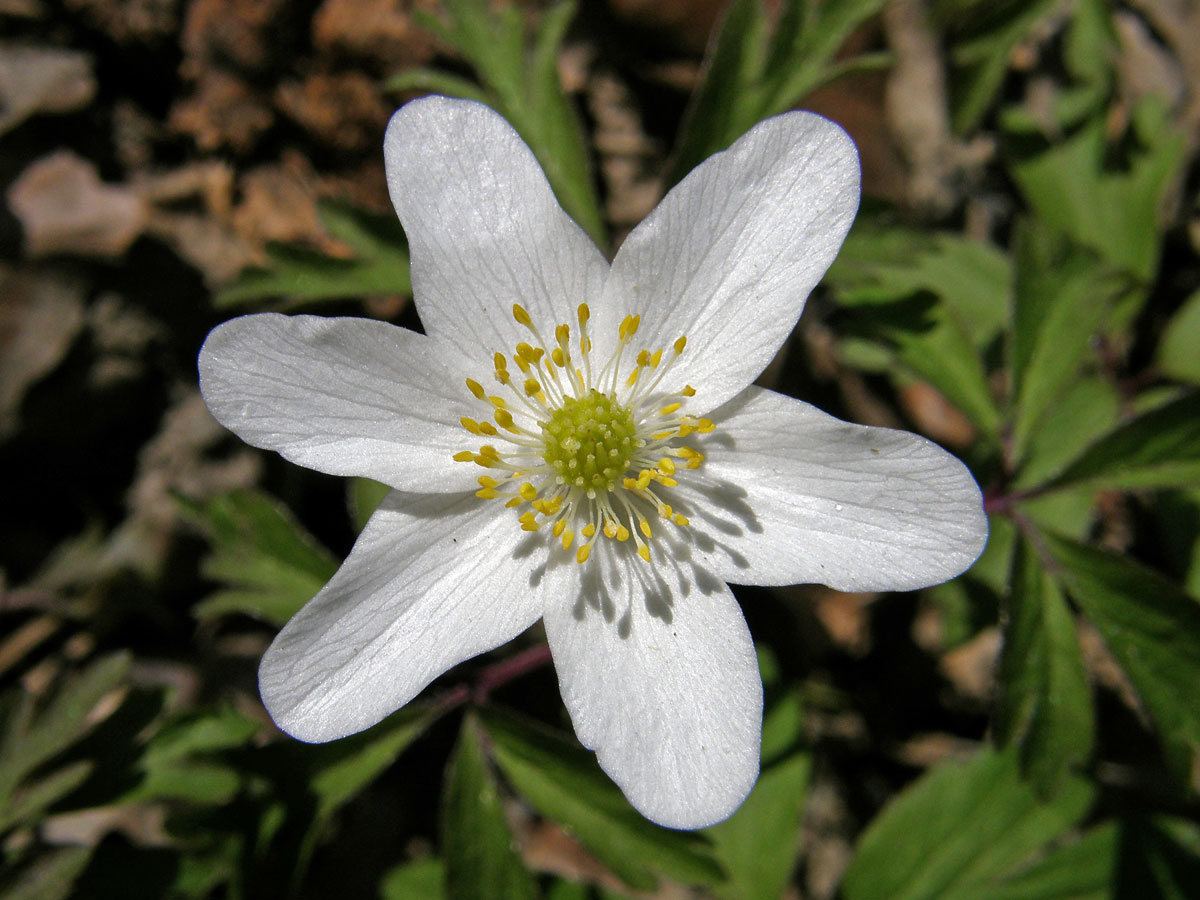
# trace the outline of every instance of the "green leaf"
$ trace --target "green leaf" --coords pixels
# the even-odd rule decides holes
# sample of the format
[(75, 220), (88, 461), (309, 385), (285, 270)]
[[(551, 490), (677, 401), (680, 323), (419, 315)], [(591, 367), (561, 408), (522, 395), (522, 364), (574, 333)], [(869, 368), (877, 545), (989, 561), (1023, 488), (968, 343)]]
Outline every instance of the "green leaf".
[(228, 589), (214, 593), (195, 608), (200, 619), (211, 619), (234, 612), (247, 614), (281, 626), (322, 588), (337, 569), (337, 561), (301, 527), (283, 504), (261, 492), (246, 490), (215, 497), (203, 506), (185, 505), (186, 512), (207, 532), (213, 550), (203, 563), (203, 575), (229, 585)]
[(290, 309), (311, 302), (376, 295), (411, 295), (408, 252), (403, 232), (394, 216), (377, 216), (346, 206), (324, 201), (319, 208), (323, 224), (330, 235), (347, 245), (353, 253), (349, 258), (335, 257), (306, 248), (276, 243), (268, 247), (269, 262), (266, 267), (248, 269), (214, 297), (214, 305), (219, 308), (272, 298), (285, 298)]
[(1020, 233), (1017, 256), (1017, 274), (1009, 366), (1012, 378), (1012, 456), (1021, 461), (1031, 436), (1054, 403), (1072, 384), (1094, 338), (1108, 314), (1109, 305), (1122, 291), (1122, 280), (1112, 276), (1090, 252), (1081, 249), (1046, 230), (1031, 224)]
[(383, 499), (392, 490), (389, 486), (366, 478), (359, 477), (348, 480), (348, 503), (352, 522), (357, 532), (361, 532), (367, 521)]
[[(673, 155), (673, 163), (667, 179), (668, 186), (675, 184), (700, 162), (717, 151), (724, 150), (758, 121), (793, 108), (804, 96), (838, 76), (855, 69), (855, 59), (838, 61), (834, 58), (852, 32), (879, 11), (885, 0), (826, 0), (818, 4), (794, 0), (783, 1), (773, 26), (761, 0), (735, 0), (729, 7), (706, 56), (701, 84), (694, 93)], [(869, 64), (879, 66), (880, 58), (874, 57)]]
[(806, 753), (795, 753), (762, 770), (756, 785), (741, 807), (727, 820), (706, 830), (706, 835), (712, 840), (716, 857), (728, 874), (728, 880), (714, 889), (717, 896), (731, 900), (777, 900), (785, 890), (797, 861), (801, 838), (800, 825), (811, 773), (811, 757)]
[(1047, 408), (1044, 427), (1034, 429), (1027, 439), (1024, 458), (1013, 480), (1013, 487), (1018, 490), (1042, 484), (1057, 476), (1093, 442), (1112, 429), (1119, 419), (1122, 402), (1117, 388), (1110, 380), (1099, 375), (1085, 375), (1072, 382), (1061, 396)]
[(1168, 324), (1158, 348), (1158, 364), (1167, 375), (1190, 383), (1200, 383), (1200, 307), (1200, 291), (1195, 291), (1185, 302)]
[(418, 13), (419, 22), (457, 52), (474, 68), (482, 87), (455, 76), (431, 70), (404, 71), (390, 79), (385, 86), (393, 90), (425, 89), (486, 103), (506, 118), (535, 154), (561, 205), (601, 247), (608, 241), (595, 188), (583, 128), (558, 79), (557, 60), (563, 40), (577, 9), (573, 0), (564, 0), (543, 11), (537, 29), (528, 35), (520, 11), (511, 5), (492, 10), (484, 0), (443, 0), (441, 17)]
[(87, 760), (79, 760), (35, 781), (25, 783), (16, 791), (6, 809), (0, 807), (0, 833), (30, 821), (44, 814), (49, 807), (81, 785), (92, 771), (92, 763)]
[(974, 130), (991, 106), (1007, 75), (1014, 50), (1030, 31), (1058, 7), (1054, 0), (997, 4), (985, 1), (965, 4), (958, 22), (944, 24), (961, 26), (951, 38), (949, 55), (952, 75), (948, 80), (950, 88), (953, 126), (959, 134)]
[[(91, 728), (86, 719), (102, 698), (115, 688), (125, 679), (130, 663), (129, 654), (117, 653), (97, 660), (81, 672), (71, 675), (47, 705), (30, 720), (27, 715), (11, 716), (0, 744), (0, 810), (7, 809), (20, 782), (33, 770), (73, 744)], [(25, 703), (25, 712), (32, 704)]]
[(1014, 157), (1010, 170), (1035, 215), (1051, 228), (1100, 253), (1107, 262), (1144, 284), (1150, 282), (1158, 266), (1163, 228), (1159, 212), (1166, 191), (1185, 158), (1184, 139), (1174, 130), (1164, 105), (1158, 98), (1145, 98), (1133, 109), (1133, 133), (1127, 137), (1134, 146), (1120, 167), (1109, 163), (1112, 154), (1106, 116), (1096, 115), (1063, 141)]
[(498, 711), (488, 711), (483, 722), (493, 742), (493, 756), (508, 780), (541, 814), (567, 827), (591, 852), (634, 890), (652, 890), (657, 885), (657, 874), (690, 884), (711, 884), (722, 880), (722, 871), (701, 839), (689, 833), (668, 830), (650, 823), (637, 813), (595, 763), (594, 756), (561, 736)]
[(1163, 817), (1152, 821), (1136, 821), (1125, 826), (1122, 835), (1120, 864), (1117, 871), (1115, 895), (1122, 900), (1188, 900), (1193, 897), (1200, 882), (1200, 831), (1193, 822)]
[(390, 870), (384, 877), (380, 885), (380, 900), (445, 900), (445, 866), (440, 858), (428, 858), (405, 863)]
[(1200, 682), (1200, 603), (1167, 578), (1125, 559), (1046, 532), (1041, 538), (1061, 569), (1057, 573), (1073, 600), (1093, 623), (1136, 690), (1165, 745), (1168, 760), (1181, 781), (1187, 782), (1194, 753), (1200, 748), (1200, 710), (1195, 701), (1196, 687)]
[(984, 887), (1005, 877), (1049, 842), (1065, 833), (1085, 814), (1093, 799), (1093, 789), (1080, 779), (1068, 778), (1052, 800), (1040, 800), (1035, 790), (1021, 779), (1015, 754), (983, 751), (966, 764), (949, 763), (936, 767), (891, 801), (862, 836), (843, 883), (845, 900), (973, 900)]
[(991, 885), (983, 886), (972, 900), (1113, 900), (1113, 877), (1117, 868), (1120, 829), (1116, 823), (1108, 823), (1093, 828), (1076, 841), (1056, 848), (1044, 858), (1014, 875)]
[(1017, 543), (1013, 559), (1011, 587), (1000, 667), (1002, 696), (998, 716), (997, 738), (1002, 745), (1019, 747), (1022, 768), (1044, 796), (1050, 794), (1063, 782), (1070, 768), (1082, 764), (1092, 752), (1094, 725), (1091, 695), (1086, 668), (1077, 639), (1074, 618), (1056, 584), (1024, 538)]
[(494, 897), (498, 900), (524, 900), (538, 896), (536, 885), (513, 848), (513, 838), (506, 821), (495, 777), (490, 770), (483, 751), (478, 723), (473, 716), (467, 716), (463, 723), (456, 749), (450, 762), (443, 801), (442, 843), (446, 861), (446, 895), (449, 900), (476, 900), (483, 897)]
[(1193, 485), (1200, 481), (1200, 391), (1193, 390), (1172, 401), (1140, 415), (1102, 437), (1094, 443), (1042, 489), (1048, 491), (1081, 484), (1105, 488), (1143, 489)]

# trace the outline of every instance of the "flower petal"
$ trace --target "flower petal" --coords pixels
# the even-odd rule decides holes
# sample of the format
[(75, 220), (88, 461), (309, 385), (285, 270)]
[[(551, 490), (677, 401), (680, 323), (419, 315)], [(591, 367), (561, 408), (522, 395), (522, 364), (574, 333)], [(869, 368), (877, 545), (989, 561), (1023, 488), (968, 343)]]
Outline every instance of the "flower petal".
[(965, 571), (981, 553), (989, 531), (979, 488), (963, 463), (927, 439), (907, 432), (845, 423), (795, 399), (751, 386), (745, 394), (712, 414), (719, 430), (701, 447), (707, 458), (694, 479), (681, 479), (675, 494), (691, 520), (699, 561), (728, 582), (763, 585), (817, 582), (844, 591), (909, 590), (940, 583)]
[(461, 415), (477, 415), (461, 376), (425, 336), (382, 322), (363, 319), (263, 314), (235, 318), (212, 330), (199, 355), (200, 387), (208, 408), (219, 421), (252, 446), (275, 450), (294, 463), (331, 474), (366, 476), (398, 488), (421, 492), (464, 491), (475, 485), (476, 467), (452, 460), (454, 453), (470, 448), (470, 437), (457, 422)]
[(545, 560), (510, 517), (473, 496), (419, 495), (391, 492), (371, 518), (347, 560), (331, 580), (278, 634), (260, 663), (259, 684), (262, 698), (277, 726), (294, 737), (311, 743), (332, 740), (370, 727), (415, 697), (428, 683), (454, 665), (511, 640), (535, 622), (542, 613), (542, 595), (532, 588), (534, 570)]
[(584, 567), (572, 563), (547, 571), (545, 625), (563, 698), (581, 743), (596, 751), (598, 762), (644, 816), (670, 828), (699, 828), (726, 818), (742, 802), (757, 778), (761, 730), (762, 688), (753, 644), (740, 610), (726, 585), (704, 572), (660, 563), (651, 568), (625, 551), (629, 546), (605, 544)]
[(668, 348), (681, 334), (688, 338), (683, 362), (664, 378), (663, 389), (674, 392), (689, 381), (698, 391), (688, 410), (698, 415), (723, 403), (753, 381), (774, 356), (796, 322), (809, 295), (835, 257), (855, 215), (859, 200), (859, 160), (852, 141), (839, 126), (813, 113), (792, 112), (760, 122), (724, 152), (711, 157), (691, 172), (625, 240), (614, 261), (605, 292), (606, 302), (642, 316), (637, 346)]
[(410, 243), (414, 296), (426, 333), (452, 343), (470, 362), (489, 372), (494, 351), (511, 352), (515, 343), (530, 337), (512, 318), (513, 303), (523, 305), (550, 340), (555, 324), (574, 323), (577, 304), (598, 296), (609, 265), (589, 237), (563, 212), (531, 151), (502, 117), (478, 102), (428, 96), (405, 105), (393, 117), (386, 132), (384, 152), (390, 195)]

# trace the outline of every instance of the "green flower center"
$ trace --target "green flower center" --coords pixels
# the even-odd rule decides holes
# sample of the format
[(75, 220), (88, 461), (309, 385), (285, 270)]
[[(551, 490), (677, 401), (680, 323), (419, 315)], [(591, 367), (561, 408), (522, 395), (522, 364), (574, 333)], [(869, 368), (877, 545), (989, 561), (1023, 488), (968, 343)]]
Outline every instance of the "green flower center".
[(639, 438), (633, 412), (610, 396), (593, 389), (581, 398), (569, 397), (540, 425), (545, 444), (544, 457), (564, 483), (595, 492), (612, 491), (619, 480), (628, 470), (634, 455), (646, 442)]

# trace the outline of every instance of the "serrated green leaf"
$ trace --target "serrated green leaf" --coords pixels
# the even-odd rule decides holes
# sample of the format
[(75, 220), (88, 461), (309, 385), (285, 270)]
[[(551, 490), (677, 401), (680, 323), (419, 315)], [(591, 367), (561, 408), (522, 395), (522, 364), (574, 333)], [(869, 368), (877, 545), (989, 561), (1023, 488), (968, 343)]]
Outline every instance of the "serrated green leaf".
[(1185, 302), (1172, 318), (1165, 331), (1158, 348), (1158, 364), (1167, 375), (1190, 383), (1200, 383), (1200, 291), (1196, 291)]
[(1091, 252), (1082, 249), (1031, 222), (1020, 233), (1017, 255), (1017, 273), (1009, 357), (1012, 382), (1012, 457), (1022, 461), (1029, 440), (1055, 402), (1072, 385), (1094, 337), (1106, 320), (1110, 304), (1122, 293), (1123, 281), (1110, 273)]
[(1196, 687), (1200, 682), (1200, 603), (1169, 579), (1128, 560), (1047, 532), (1041, 538), (1060, 567), (1057, 574), (1070, 595), (1096, 628), (1133, 685), (1165, 744), (1168, 759), (1177, 777), (1186, 783), (1194, 755), (1200, 747), (1200, 709), (1195, 702)]
[(1096, 115), (1063, 141), (1014, 158), (1009, 169), (1037, 217), (1053, 229), (1100, 253), (1107, 262), (1144, 284), (1151, 281), (1159, 260), (1162, 228), (1159, 211), (1164, 194), (1184, 159), (1184, 141), (1173, 129), (1164, 105), (1156, 98), (1144, 98), (1134, 110), (1132, 140), (1136, 145), (1121, 168), (1109, 165), (1110, 147), (1105, 116)]
[(1042, 489), (1048, 491), (1084, 484), (1095, 487), (1132, 489), (1189, 486), (1200, 482), (1200, 391), (1191, 391), (1174, 400), (1140, 415), (1102, 437), (1094, 443)]
[(305, 531), (281, 503), (260, 492), (246, 490), (215, 497), (202, 507), (187, 506), (188, 513), (208, 534), (213, 550), (202, 565), (205, 576), (226, 583), (229, 589), (216, 592), (195, 608), (198, 618), (209, 619), (232, 612), (244, 613), (281, 626), (324, 586), (337, 569), (337, 560)]
[(1063, 394), (1048, 407), (1045, 416), (1046, 426), (1032, 430), (1025, 447), (1025, 457), (1013, 480), (1013, 489), (1030, 488), (1054, 478), (1089, 445), (1111, 430), (1118, 421), (1122, 404), (1120, 395), (1111, 381), (1097, 375), (1079, 377), (1069, 385)]
[(630, 806), (613, 783), (602, 773), (591, 754), (556, 734), (498, 711), (488, 711), (483, 723), (493, 742), (493, 756), (508, 780), (541, 814), (567, 827), (590, 851), (633, 889), (652, 890), (659, 874), (686, 883), (711, 884), (722, 880), (722, 870), (712, 857), (704, 841), (694, 835), (665, 829), (648, 822)]
[(7, 808), (19, 783), (30, 772), (77, 741), (90, 729), (86, 719), (102, 698), (123, 681), (129, 669), (130, 657), (124, 652), (98, 659), (82, 671), (69, 676), (50, 702), (26, 724), (13, 719), (0, 748), (0, 809)]
[(1092, 750), (1094, 735), (1093, 707), (1088, 676), (1076, 634), (1074, 618), (1054, 580), (1025, 539), (1017, 542), (1013, 559), (1011, 585), (1000, 667), (1001, 697), (997, 722), (997, 739), (1002, 746), (1018, 746), (1022, 768), (1043, 795), (1051, 795), (1071, 768), (1083, 764)]
[(450, 900), (476, 900), (483, 897), (493, 897), (499, 900), (528, 900), (538, 895), (536, 885), (513, 848), (513, 838), (506, 821), (495, 777), (490, 770), (482, 747), (479, 725), (472, 715), (464, 720), (454, 754), (450, 761), (443, 800), (442, 821), (442, 847), (445, 855), (446, 897)]
[(258, 300), (284, 298), (289, 309), (311, 302), (376, 295), (411, 294), (408, 251), (402, 230), (393, 216), (378, 216), (329, 202), (320, 205), (322, 221), (330, 235), (350, 246), (354, 255), (349, 259), (331, 256), (306, 248), (283, 244), (268, 246), (269, 263), (266, 267), (247, 269), (230, 285), (217, 293), (213, 300), (215, 307), (222, 308)]
[(983, 887), (1003, 879), (1050, 841), (1064, 834), (1085, 814), (1093, 799), (1093, 789), (1081, 779), (1068, 778), (1053, 799), (1041, 801), (1032, 787), (1022, 780), (1014, 753), (982, 752), (965, 764), (949, 763), (935, 768), (891, 801), (861, 838), (842, 885), (846, 900), (972, 900)]

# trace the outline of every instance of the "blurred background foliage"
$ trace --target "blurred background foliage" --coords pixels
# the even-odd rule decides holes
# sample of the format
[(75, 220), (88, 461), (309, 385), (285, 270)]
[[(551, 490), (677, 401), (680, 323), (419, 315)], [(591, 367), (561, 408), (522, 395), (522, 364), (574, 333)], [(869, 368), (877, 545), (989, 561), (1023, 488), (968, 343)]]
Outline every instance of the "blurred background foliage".
[[(1200, 238), (1200, 7), (1188, 0), (606, 0), (508, 3), (479, 0), (0, 0), (0, 473), (0, 898), (525, 898), (712, 897), (724, 900), (1158, 900), (1200, 897)], [(366, 733), (325, 746), (305, 746), (276, 732), (256, 698), (255, 664), (276, 630), (330, 577), (383, 492), (378, 484), (317, 476), (242, 446), (210, 419), (196, 392), (194, 357), (208, 328), (230, 316), (262, 308), (373, 316), (413, 326), (404, 238), (387, 203), (379, 148), (388, 113), (423, 90), (477, 98), (505, 114), (537, 154), (563, 206), (610, 251), (682, 174), (765, 117), (802, 105), (843, 123), (861, 147), (866, 198), (844, 250), (763, 382), (854, 421), (918, 429), (962, 456), (985, 489), (992, 530), (986, 554), (959, 580), (914, 595), (846, 595), (811, 586), (737, 590), (759, 645), (767, 699), (761, 781), (732, 819), (696, 834), (666, 831), (641, 819), (573, 738), (537, 631), (438, 680), (420, 700)]]

